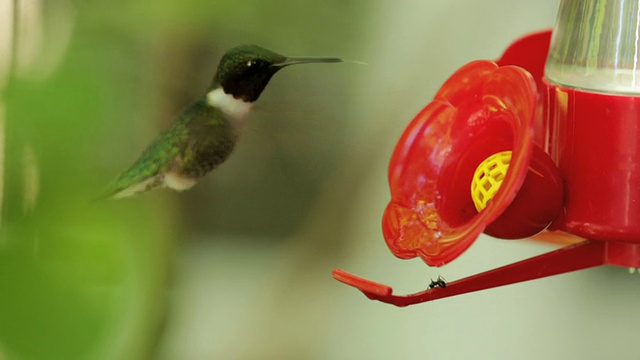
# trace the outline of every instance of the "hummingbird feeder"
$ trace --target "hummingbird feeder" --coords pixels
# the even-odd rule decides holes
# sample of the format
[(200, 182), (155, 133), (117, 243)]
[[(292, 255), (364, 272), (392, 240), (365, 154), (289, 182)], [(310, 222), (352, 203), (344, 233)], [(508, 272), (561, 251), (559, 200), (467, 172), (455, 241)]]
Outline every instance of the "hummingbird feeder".
[(394, 295), (391, 287), (353, 275), (341, 269), (333, 270), (334, 278), (363, 292), (368, 298), (400, 306), (404, 306), (603, 265), (640, 268), (640, 36), (640, 1), (606, 0), (562, 0), (554, 30), (530, 34), (513, 43), (497, 61), (474, 61), (460, 68), (444, 83), (433, 99), (409, 124), (400, 138), (392, 155), (388, 174), (391, 199), (385, 210), (382, 223), (383, 234), (391, 253), (402, 259), (421, 257), (428, 266), (443, 266), (458, 257), (483, 233), (502, 239), (522, 239), (547, 231), (570, 235), (580, 240), (557, 250), (409, 295)]

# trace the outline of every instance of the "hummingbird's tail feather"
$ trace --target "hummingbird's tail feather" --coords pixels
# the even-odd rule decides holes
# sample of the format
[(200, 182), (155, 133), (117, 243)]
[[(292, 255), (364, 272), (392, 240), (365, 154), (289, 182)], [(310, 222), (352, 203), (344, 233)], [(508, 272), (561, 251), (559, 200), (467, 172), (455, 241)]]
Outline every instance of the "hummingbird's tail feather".
[(139, 182), (131, 185), (121, 189), (113, 193), (111, 197), (113, 199), (119, 199), (132, 196), (136, 194), (148, 191), (158, 187), (163, 184), (163, 175), (156, 175)]
[(96, 201), (110, 199), (120, 199), (133, 196), (134, 195), (154, 189), (163, 185), (163, 176), (160, 174), (156, 174), (147, 178), (137, 182), (123, 185), (121, 181), (115, 181), (106, 188), (101, 195), (93, 200)]

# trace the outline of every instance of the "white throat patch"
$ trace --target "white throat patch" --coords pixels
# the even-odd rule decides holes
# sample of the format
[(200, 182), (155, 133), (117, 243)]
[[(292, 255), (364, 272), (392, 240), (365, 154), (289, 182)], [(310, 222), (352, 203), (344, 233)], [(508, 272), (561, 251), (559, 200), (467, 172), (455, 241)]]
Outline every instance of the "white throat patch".
[(242, 99), (235, 99), (232, 95), (225, 93), (221, 87), (219, 87), (207, 93), (206, 98), (207, 104), (211, 106), (219, 109), (224, 113), (240, 123), (243, 123), (252, 106), (252, 103), (243, 101)]

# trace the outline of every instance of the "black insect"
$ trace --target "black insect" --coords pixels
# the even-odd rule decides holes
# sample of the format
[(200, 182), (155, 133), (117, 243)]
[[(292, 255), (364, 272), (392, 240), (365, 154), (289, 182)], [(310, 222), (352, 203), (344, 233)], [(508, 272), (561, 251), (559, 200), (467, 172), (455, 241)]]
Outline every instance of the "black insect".
[(431, 281), (428, 287), (430, 289), (432, 289), (436, 287), (445, 288), (447, 283), (446, 282), (444, 278), (440, 276), (437, 276), (439, 277), (435, 280), (431, 279)]

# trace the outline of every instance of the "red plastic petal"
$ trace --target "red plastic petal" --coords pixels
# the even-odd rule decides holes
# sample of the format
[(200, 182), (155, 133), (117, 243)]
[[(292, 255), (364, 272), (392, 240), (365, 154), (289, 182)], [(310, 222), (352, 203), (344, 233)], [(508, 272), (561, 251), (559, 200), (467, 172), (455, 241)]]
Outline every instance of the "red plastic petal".
[[(441, 266), (459, 256), (475, 239), (511, 202), (524, 180), (533, 145), (531, 123), (536, 101), (536, 85), (529, 74), (521, 68), (511, 66), (499, 67), (491, 61), (474, 61), (462, 67), (447, 80), (434, 99), (410, 123), (401, 137), (392, 156), (389, 171), (389, 183), (392, 197), (383, 217), (383, 232), (390, 250), (400, 258), (422, 257), (428, 265)], [(471, 175), (479, 163), (493, 153), (509, 149), (513, 150), (512, 165), (500, 190), (484, 211), (476, 213), (469, 191)]]

